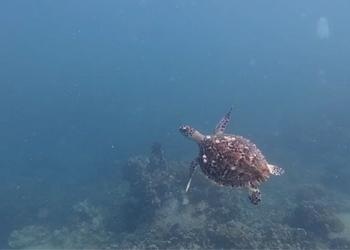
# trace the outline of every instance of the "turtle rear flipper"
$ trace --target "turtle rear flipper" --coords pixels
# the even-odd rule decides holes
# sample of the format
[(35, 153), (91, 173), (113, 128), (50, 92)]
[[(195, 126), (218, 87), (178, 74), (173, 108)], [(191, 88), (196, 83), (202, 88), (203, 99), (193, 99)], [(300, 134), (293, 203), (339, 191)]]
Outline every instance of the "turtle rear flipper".
[(261, 200), (261, 194), (260, 190), (256, 187), (248, 187), (247, 190), (248, 188), (249, 197), (250, 201), (255, 205), (258, 205)]
[(269, 164), (267, 165), (270, 173), (274, 175), (282, 175), (284, 173), (284, 169), (283, 169), (279, 167), (274, 165)]
[(191, 162), (190, 171), (189, 180), (187, 185), (186, 188), (185, 192), (187, 192), (190, 186), (192, 178), (196, 169), (199, 164), (198, 159), (199, 161), (199, 157), (196, 158), (196, 159)]

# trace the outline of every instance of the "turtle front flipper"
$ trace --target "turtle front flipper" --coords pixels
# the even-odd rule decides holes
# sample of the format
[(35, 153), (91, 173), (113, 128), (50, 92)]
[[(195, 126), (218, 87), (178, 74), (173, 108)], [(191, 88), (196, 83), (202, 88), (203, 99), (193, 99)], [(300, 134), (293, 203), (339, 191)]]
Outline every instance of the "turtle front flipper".
[(274, 175), (282, 175), (284, 173), (284, 169), (283, 169), (279, 167), (274, 165), (269, 164), (267, 165), (270, 173)]
[(248, 188), (249, 197), (250, 201), (255, 205), (258, 205), (261, 200), (261, 193), (259, 189), (260, 188), (254, 187), (248, 187), (247, 190)]
[(199, 157), (196, 158), (196, 159), (191, 162), (190, 171), (189, 180), (187, 185), (186, 188), (185, 192), (187, 192), (190, 186), (191, 182), (193, 176), (195, 171), (199, 164), (198, 159), (199, 161)]
[(215, 135), (222, 135), (224, 132), (229, 122), (231, 115), (233, 107), (231, 107), (227, 114), (223, 117), (217, 125), (214, 132)]

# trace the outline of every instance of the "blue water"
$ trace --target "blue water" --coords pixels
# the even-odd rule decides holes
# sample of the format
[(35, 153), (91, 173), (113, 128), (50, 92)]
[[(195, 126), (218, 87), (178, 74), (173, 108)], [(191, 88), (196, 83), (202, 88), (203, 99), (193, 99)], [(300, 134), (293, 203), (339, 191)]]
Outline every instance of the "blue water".
[[(94, 196), (94, 190), (76, 188), (100, 185), (107, 179), (119, 178), (116, 164), (125, 161), (131, 156), (148, 154), (153, 141), (160, 141), (168, 158), (188, 162), (197, 155), (197, 148), (185, 140), (178, 131), (180, 125), (189, 124), (206, 134), (211, 134), (217, 122), (233, 104), (233, 118), (228, 128), (231, 132), (246, 136), (262, 147), (267, 157), (276, 162), (289, 158), (276, 152), (286, 152), (309, 164), (312, 171), (319, 171), (314, 166), (322, 163), (331, 167), (335, 161), (340, 173), (349, 172), (345, 163), (349, 161), (350, 117), (350, 36), (348, 31), (350, 2), (346, 0), (297, 2), (265, 1), (246, 2), (240, 1), (12, 1), (4, 0), (0, 4), (0, 195), (0, 247), (8, 247), (7, 240), (12, 231), (33, 224), (40, 224), (35, 214), (42, 206), (61, 207), (55, 215), (51, 213), (48, 224), (60, 226), (69, 221), (69, 208), (78, 196), (83, 200)], [(319, 17), (328, 18), (330, 39), (320, 39), (315, 31)], [(302, 172), (306, 169), (293, 162), (284, 165), (287, 180), (289, 170)]]

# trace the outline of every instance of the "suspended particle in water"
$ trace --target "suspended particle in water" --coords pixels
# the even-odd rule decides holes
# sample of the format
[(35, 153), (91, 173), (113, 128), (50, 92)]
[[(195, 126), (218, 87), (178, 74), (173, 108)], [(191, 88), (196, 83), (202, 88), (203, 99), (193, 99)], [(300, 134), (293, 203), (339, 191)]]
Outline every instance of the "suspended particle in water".
[(326, 18), (322, 17), (318, 19), (317, 26), (317, 34), (320, 39), (328, 39), (330, 35), (328, 21)]

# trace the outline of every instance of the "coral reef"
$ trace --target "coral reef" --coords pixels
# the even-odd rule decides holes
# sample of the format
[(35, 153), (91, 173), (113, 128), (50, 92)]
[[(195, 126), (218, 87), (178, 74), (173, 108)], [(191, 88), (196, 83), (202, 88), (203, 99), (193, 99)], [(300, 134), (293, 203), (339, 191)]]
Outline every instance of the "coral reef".
[(62, 242), (63, 248), (73, 248), (84, 249), (89, 248), (100, 249), (107, 244), (113, 239), (112, 234), (106, 231), (105, 228), (106, 214), (101, 207), (96, 207), (89, 205), (86, 200), (79, 203), (72, 208), (76, 214), (76, 219), (73, 225), (69, 228), (60, 232), (62, 233), (55, 238), (60, 238)]
[[(122, 205), (122, 209), (125, 213), (125, 219), (128, 220), (123, 223), (128, 225), (129, 231), (133, 231), (140, 224), (148, 221), (152, 221), (155, 215), (155, 210), (161, 206), (167, 200), (175, 196), (182, 199), (181, 189), (178, 188), (178, 183), (183, 181), (185, 179), (179, 176), (182, 175), (175, 169), (180, 167), (176, 164), (169, 162), (166, 163), (166, 168), (163, 166), (158, 168), (153, 165), (156, 161), (158, 167), (160, 162), (159, 160), (155, 161), (153, 156), (150, 157), (133, 157), (128, 160), (122, 172), (123, 178), (130, 183), (130, 188), (127, 201)], [(126, 218), (133, 218), (132, 222)]]
[(287, 216), (285, 220), (288, 225), (295, 228), (302, 228), (318, 237), (322, 239), (327, 239), (330, 232), (331, 233), (338, 233), (343, 231), (345, 227), (343, 223), (337, 218), (328, 206), (322, 202), (318, 201), (312, 201), (310, 202), (303, 202), (299, 205), (298, 205), (290, 216)]
[(330, 248), (333, 249), (350, 249), (350, 240), (339, 238), (335, 238), (330, 241)]
[(298, 203), (306, 201), (309, 201), (317, 199), (318, 200), (324, 198), (326, 195), (326, 191), (324, 187), (318, 184), (304, 184), (297, 189), (295, 197), (296, 198), (296, 202)]
[[(335, 196), (327, 196), (328, 190), (316, 184), (307, 184), (298, 188), (272, 183), (261, 187), (266, 194), (263, 205), (257, 207), (251, 205), (245, 190), (222, 188), (212, 184), (202, 174), (196, 174), (188, 193), (184, 192), (188, 177), (189, 165), (176, 161), (170, 161), (165, 158), (161, 144), (155, 142), (151, 147), (151, 155), (130, 157), (123, 165), (117, 165), (122, 177), (117, 182), (112, 180), (103, 184), (104, 189), (91, 188), (97, 197), (77, 202), (70, 210), (70, 223), (56, 228), (42, 225), (34, 225), (25, 227), (20, 230), (14, 230), (9, 238), (9, 246), (13, 248), (33, 248), (126, 249), (286, 249), (307, 249), (324, 248), (345, 249), (349, 248), (349, 239), (341, 235), (346, 231), (334, 208), (341, 203), (339, 196), (333, 207), (327, 206), (327, 199)], [(344, 218), (348, 218), (345, 204), (342, 209)]]
[(154, 142), (151, 147), (151, 151), (152, 155), (150, 158), (150, 165), (157, 169), (166, 168), (167, 168), (167, 162), (164, 156), (164, 154), (161, 143), (155, 142)]
[(104, 220), (105, 220), (103, 211), (99, 208), (94, 207), (89, 205), (87, 201), (83, 201), (74, 206), (73, 209), (76, 214), (75, 221), (73, 221), (71, 226), (61, 228), (61, 229), (52, 230), (41, 226), (27, 226), (20, 230), (16, 230), (11, 233), (8, 241), (10, 247), (18, 249), (19, 248), (61, 249), (99, 249), (103, 248), (107, 245), (111, 244), (113, 238), (111, 233), (105, 231)]
[(52, 239), (52, 232), (47, 228), (45, 228), (41, 226), (37, 226), (31, 225), (32, 226), (27, 226), (23, 228), (20, 230), (14, 230), (11, 234), (9, 238), (8, 243), (11, 248), (21, 249), (26, 248), (34, 248), (47, 247), (51, 245), (49, 244)]

